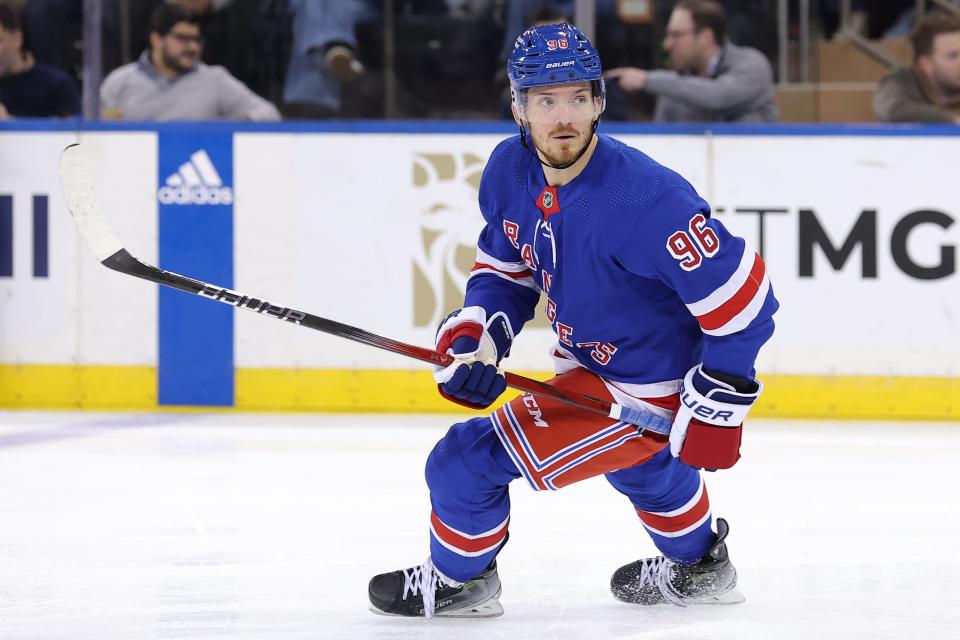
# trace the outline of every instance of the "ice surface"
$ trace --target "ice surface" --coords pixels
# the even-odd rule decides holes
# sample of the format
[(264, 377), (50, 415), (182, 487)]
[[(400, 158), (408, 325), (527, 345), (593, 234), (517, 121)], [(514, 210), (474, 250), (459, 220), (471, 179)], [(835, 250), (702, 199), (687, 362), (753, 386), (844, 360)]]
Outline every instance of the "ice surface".
[(747, 602), (738, 606), (641, 608), (615, 602), (606, 587), (611, 572), (623, 563), (656, 552), (627, 501), (599, 478), (552, 493), (535, 493), (518, 481), (512, 489), (511, 541), (499, 557), (505, 616), (491, 620), (413, 620), (376, 616), (366, 610), (366, 583), (372, 574), (420, 563), (426, 557), (428, 505), (422, 470), (426, 454), (452, 420), (443, 416), (349, 416), (204, 414), (117, 414), (0, 412), (0, 639), (216, 638), (581, 639), (960, 638), (959, 548), (960, 424), (780, 422), (751, 421), (746, 430), (742, 461), (734, 469), (706, 477), (714, 512), (731, 523), (729, 546)]

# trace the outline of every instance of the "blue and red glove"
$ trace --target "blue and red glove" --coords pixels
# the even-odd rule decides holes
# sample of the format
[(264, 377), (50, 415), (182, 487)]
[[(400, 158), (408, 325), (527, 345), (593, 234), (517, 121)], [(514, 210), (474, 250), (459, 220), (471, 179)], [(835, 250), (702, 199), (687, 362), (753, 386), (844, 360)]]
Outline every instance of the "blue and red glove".
[(437, 332), (436, 351), (454, 356), (455, 361), (446, 367), (435, 367), (434, 375), (440, 394), (451, 401), (476, 409), (484, 409), (493, 403), (506, 389), (505, 379), (497, 366), (500, 360), (508, 354), (513, 338), (512, 327), (503, 313), (495, 314), (488, 322), (484, 308), (473, 306), (452, 312), (441, 324)]
[(681, 386), (680, 395), (681, 403), (673, 423), (670, 435), (671, 454), (691, 466), (712, 470), (731, 468), (738, 460), (743, 421), (753, 403), (763, 390), (763, 385), (757, 380), (747, 380), (716, 373), (708, 374), (699, 364), (687, 373)]

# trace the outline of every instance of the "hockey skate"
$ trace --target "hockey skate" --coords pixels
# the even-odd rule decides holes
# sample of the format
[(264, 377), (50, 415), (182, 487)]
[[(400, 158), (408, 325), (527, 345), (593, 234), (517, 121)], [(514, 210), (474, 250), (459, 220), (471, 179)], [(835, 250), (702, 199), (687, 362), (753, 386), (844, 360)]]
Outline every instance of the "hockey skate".
[(370, 580), (368, 591), (370, 602), (370, 610), (377, 614), (414, 617), (464, 617), (483, 618), (501, 616), (504, 610), (498, 601), (501, 589), (495, 561), (479, 576), (465, 583), (458, 583), (440, 574), (429, 559), (422, 565), (375, 576)]
[(639, 560), (619, 568), (611, 577), (611, 590), (617, 599), (625, 602), (646, 605), (669, 603), (681, 606), (696, 604), (736, 604), (745, 601), (744, 596), (736, 589), (737, 573), (730, 561), (724, 541), (729, 532), (729, 526), (723, 518), (716, 518), (717, 533), (715, 541), (700, 561), (690, 564), (675, 563), (661, 556)]

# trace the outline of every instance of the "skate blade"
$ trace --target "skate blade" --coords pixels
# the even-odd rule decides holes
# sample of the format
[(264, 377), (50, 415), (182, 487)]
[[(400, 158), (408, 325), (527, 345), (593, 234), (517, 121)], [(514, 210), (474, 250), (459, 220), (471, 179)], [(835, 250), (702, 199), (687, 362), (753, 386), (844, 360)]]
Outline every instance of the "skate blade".
[(502, 592), (502, 586), (490, 599), (479, 605), (447, 612), (436, 613), (434, 617), (443, 618), (492, 618), (501, 616), (504, 612), (502, 605), (499, 602), (499, 598)]
[[(433, 616), (436, 618), (492, 618), (501, 616), (504, 612), (502, 605), (498, 601), (501, 591), (498, 591), (491, 599), (479, 605), (447, 612), (438, 613)], [(390, 613), (380, 610), (370, 603), (367, 608), (375, 614), (388, 617), (409, 618), (422, 618), (422, 616), (406, 616), (398, 614)]]
[(478, 606), (461, 609), (447, 613), (438, 613), (433, 617), (442, 618), (493, 618), (503, 615), (504, 609), (495, 596), (494, 598)]

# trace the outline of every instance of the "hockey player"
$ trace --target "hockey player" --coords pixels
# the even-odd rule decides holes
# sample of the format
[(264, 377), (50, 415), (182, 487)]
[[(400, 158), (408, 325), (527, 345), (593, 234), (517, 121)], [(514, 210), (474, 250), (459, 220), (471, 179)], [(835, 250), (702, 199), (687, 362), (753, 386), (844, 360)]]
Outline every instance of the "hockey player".
[(682, 177), (620, 141), (595, 133), (606, 97), (598, 54), (583, 34), (568, 24), (532, 28), (521, 35), (508, 62), (514, 114), (521, 133), (499, 144), (489, 159), (480, 186), (479, 203), (485, 221), (463, 307), (449, 315), (438, 329), (436, 349), (456, 356), (456, 362), (434, 374), (443, 396), (472, 408), (486, 408), (506, 389), (497, 367), (544, 293), (547, 316), (559, 340), (553, 352), (557, 375), (550, 384), (648, 411), (673, 421), (668, 433), (657, 433), (526, 394), (489, 415), (454, 425), (432, 450), (425, 469), (432, 503), (429, 559), (421, 565), (372, 577), (368, 589), (373, 612), (406, 616), (484, 617), (502, 614), (496, 556), (509, 537), (509, 482), (522, 477), (536, 490), (553, 490), (600, 474), (629, 499), (662, 556), (634, 561), (615, 571), (610, 584), (616, 599), (641, 605), (741, 602), (725, 543), (728, 524), (718, 517), (714, 534), (707, 493), (699, 469), (729, 469), (738, 459), (743, 419), (763, 388), (753, 370), (758, 349), (772, 334), (776, 302), (761, 258), (710, 216), (709, 206)]

